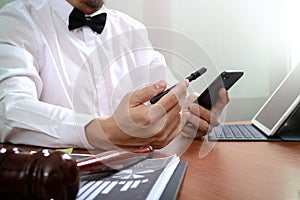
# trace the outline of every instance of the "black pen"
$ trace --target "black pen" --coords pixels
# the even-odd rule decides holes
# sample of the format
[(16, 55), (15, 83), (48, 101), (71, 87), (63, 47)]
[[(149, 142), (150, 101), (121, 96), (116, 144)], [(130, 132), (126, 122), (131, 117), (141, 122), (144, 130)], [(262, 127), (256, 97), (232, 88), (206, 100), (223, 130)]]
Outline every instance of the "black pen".
[[(190, 83), (191, 82), (194, 80), (195, 80), (206, 72), (207, 70), (206, 68), (202, 67), (202, 68), (191, 74), (185, 79), (188, 79)], [(150, 100), (151, 105), (152, 104), (154, 104), (158, 101), (165, 95), (173, 88), (177, 85), (174, 85), (163, 92), (157, 95)]]

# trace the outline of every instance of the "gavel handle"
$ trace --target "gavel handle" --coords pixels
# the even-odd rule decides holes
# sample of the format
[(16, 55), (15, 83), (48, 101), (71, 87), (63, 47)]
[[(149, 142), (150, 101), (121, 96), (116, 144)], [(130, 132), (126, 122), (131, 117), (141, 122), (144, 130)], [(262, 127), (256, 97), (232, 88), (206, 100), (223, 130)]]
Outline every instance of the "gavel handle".
[(81, 159), (77, 161), (77, 167), (78, 165), (80, 171), (80, 175), (87, 175), (106, 172), (111, 172), (118, 171), (131, 166), (148, 158), (151, 158), (153, 153), (153, 148), (150, 146), (146, 146), (146, 147), (135, 149), (129, 151), (121, 149), (108, 151), (99, 154), (93, 155), (87, 158)]

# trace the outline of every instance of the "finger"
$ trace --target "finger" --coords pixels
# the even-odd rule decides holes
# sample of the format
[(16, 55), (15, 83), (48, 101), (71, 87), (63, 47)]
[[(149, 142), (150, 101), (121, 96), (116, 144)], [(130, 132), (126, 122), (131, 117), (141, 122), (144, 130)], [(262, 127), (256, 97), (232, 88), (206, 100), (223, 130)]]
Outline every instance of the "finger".
[[(161, 116), (157, 115), (157, 114), (162, 108), (156, 112), (153, 109), (153, 107), (151, 107), (151, 114), (150, 112), (151, 123), (152, 123), (155, 130), (162, 130), (164, 129), (171, 124), (175, 124), (179, 123), (180, 126), (180, 122), (176, 121), (174, 121), (174, 117), (176, 119), (180, 113), (181, 109), (179, 105), (177, 105), (171, 109), (167, 112), (163, 113), (165, 114)], [(155, 106), (156, 109), (159, 106)], [(161, 127), (156, 127), (159, 126)]]
[(223, 88), (222, 87), (219, 91), (219, 97), (220, 97), (219, 99), (213, 107), (213, 109), (218, 111), (222, 111), (226, 105), (227, 105), (230, 100), (229, 98), (228, 91)]
[(199, 95), (199, 93), (193, 92), (195, 93), (191, 93), (187, 98), (188, 102), (192, 103), (196, 100)]
[(183, 136), (187, 138), (193, 139), (197, 139), (200, 138), (206, 134), (206, 132), (204, 133), (202, 133), (193, 126), (188, 125), (186, 126), (185, 126), (181, 133), (182, 133)]
[[(181, 109), (180, 105), (178, 104), (177, 104), (173, 107), (167, 111), (165, 108), (158, 104), (154, 104), (153, 106), (152, 104), (150, 108), (149, 106), (149, 117), (151, 124), (153, 124), (159, 121), (163, 120), (167, 121), (168, 120), (167, 116), (168, 117), (172, 116), (173, 117), (179, 113), (180, 113)], [(161, 126), (163, 126), (162, 124)]]
[(188, 96), (185, 100), (185, 102), (183, 108), (188, 108), (190, 105), (192, 103), (196, 100), (199, 95), (198, 93), (192, 93), (189, 95)]
[(189, 81), (188, 80), (184, 80), (180, 82), (179, 81), (178, 87), (173, 88), (171, 91), (171, 93), (174, 93), (177, 98), (180, 105), (183, 105), (186, 99), (187, 89), (189, 85)]
[(172, 111), (169, 112), (165, 115), (167, 116), (166, 119), (167, 119), (164, 125), (164, 126), (159, 133), (158, 133), (151, 139), (155, 138), (156, 139), (152, 140), (151, 145), (155, 148), (161, 148), (168, 144), (169, 143), (180, 133), (181, 129), (180, 123), (182, 120), (180, 113), (178, 112), (175, 114), (171, 112), (175, 112), (172, 108)]
[(186, 95), (187, 87), (188, 89), (189, 84), (188, 80), (184, 80), (182, 81), (181, 81), (169, 92), (157, 102), (157, 104), (162, 106), (167, 110), (171, 109), (174, 106), (179, 103), (181, 99), (185, 99)]
[(211, 120), (212, 114), (210, 110), (206, 109), (203, 107), (195, 103), (193, 103), (190, 105), (190, 109), (193, 114), (199, 117), (200, 117), (209, 123)]
[(194, 126), (189, 120), (182, 129), (182, 132), (180, 133), (184, 134), (182, 135), (188, 138), (195, 138), (195, 135), (196, 137), (198, 131), (196, 126)]
[(172, 123), (168, 124), (168, 126), (166, 126), (164, 130), (162, 130), (158, 135), (157, 133), (156, 138), (152, 145), (154, 145), (156, 149), (157, 148), (161, 148), (165, 146), (173, 140), (179, 133), (181, 129), (180, 128), (180, 122), (181, 118), (179, 114), (176, 116), (177, 117), (172, 119)]
[(209, 129), (210, 123), (206, 120), (205, 120), (194, 114), (193, 114), (189, 117), (188, 121), (198, 129), (201, 133), (205, 133), (206, 134)]
[[(219, 117), (219, 111), (217, 110), (211, 110), (213, 111), (204, 108), (204, 107), (198, 105), (193, 103), (192, 105), (191, 103), (190, 109), (193, 114), (204, 120), (209, 124), (213, 126), (216, 126), (220, 124)], [(202, 127), (197, 128), (202, 131), (201, 128)], [(207, 129), (205, 126), (205, 130)]]
[(155, 83), (140, 89), (138, 89), (132, 92), (129, 103), (133, 106), (139, 105), (148, 101), (158, 94), (162, 92), (166, 89), (167, 85), (165, 81), (163, 80), (162, 80)]
[(185, 100), (186, 92), (187, 88), (189, 84), (188, 81), (184, 80), (184, 81), (179, 82), (174, 88), (159, 100), (156, 104), (152, 105), (151, 106), (150, 111), (151, 109), (151, 113), (150, 114), (152, 119), (156, 121), (157, 120), (174, 107), (175, 107), (177, 113), (178, 110), (178, 113), (181, 109), (180, 102), (179, 98), (184, 98)]
[(191, 114), (189, 109), (186, 109), (182, 111), (182, 116), (181, 125), (181, 129), (183, 129), (186, 125)]
[(220, 97), (216, 104), (212, 107), (212, 114), (211, 125), (213, 126), (217, 126), (221, 123), (220, 122), (219, 118), (223, 110), (228, 103), (229, 101), (229, 96), (227, 91), (223, 88), (222, 87), (219, 91), (219, 97)]

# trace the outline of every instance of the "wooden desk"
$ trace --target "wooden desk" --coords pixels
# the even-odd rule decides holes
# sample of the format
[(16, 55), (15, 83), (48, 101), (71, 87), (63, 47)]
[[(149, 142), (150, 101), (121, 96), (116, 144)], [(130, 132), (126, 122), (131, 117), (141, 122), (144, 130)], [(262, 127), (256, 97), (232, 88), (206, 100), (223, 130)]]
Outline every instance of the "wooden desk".
[(300, 143), (278, 142), (218, 142), (212, 151), (203, 159), (198, 158), (199, 149), (202, 143), (199, 141), (195, 141), (188, 150), (180, 159), (189, 162), (185, 178), (179, 194), (179, 199), (203, 199), (207, 200), (230, 199), (230, 200), (261, 199), (265, 200), (268, 199), (276, 200), (291, 199), (300, 199)]
[[(205, 158), (201, 159), (197, 156), (202, 143), (201, 141), (194, 141), (188, 150), (182, 155), (181, 160), (189, 162), (186, 174), (178, 196), (178, 200), (189, 200), (198, 199), (213, 200), (224, 199), (228, 200), (267, 199), (277, 200), (294, 199), (300, 199), (300, 143), (278, 142), (218, 142), (214, 148)], [(10, 145), (0, 144), (0, 147), (6, 147)], [(24, 146), (19, 147), (24, 149)], [(27, 150), (33, 148), (29, 147)]]

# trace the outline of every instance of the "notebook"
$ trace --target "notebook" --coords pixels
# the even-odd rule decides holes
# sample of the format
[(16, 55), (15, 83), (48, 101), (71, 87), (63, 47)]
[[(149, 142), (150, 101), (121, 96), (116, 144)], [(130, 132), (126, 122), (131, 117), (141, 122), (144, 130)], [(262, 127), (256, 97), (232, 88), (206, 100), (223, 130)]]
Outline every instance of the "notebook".
[(116, 199), (120, 200), (125, 199), (125, 200), (132, 199), (162, 199), (174, 200), (176, 199), (186, 170), (187, 164), (186, 162), (181, 162), (178, 156), (175, 155), (163, 158), (159, 158), (147, 159), (117, 173), (103, 173), (90, 175), (81, 177), (80, 188), (76, 199)]
[[(292, 70), (280, 84), (256, 114), (251, 121), (251, 124), (241, 124), (233, 125), (227, 124), (218, 126), (212, 129), (212, 130), (208, 135), (208, 140), (213, 141), (279, 141), (283, 140), (292, 141), (300, 141), (300, 130), (299, 126), (300, 118), (299, 114), (300, 112), (300, 65)], [(294, 123), (294, 121), (298, 121), (298, 123)]]

